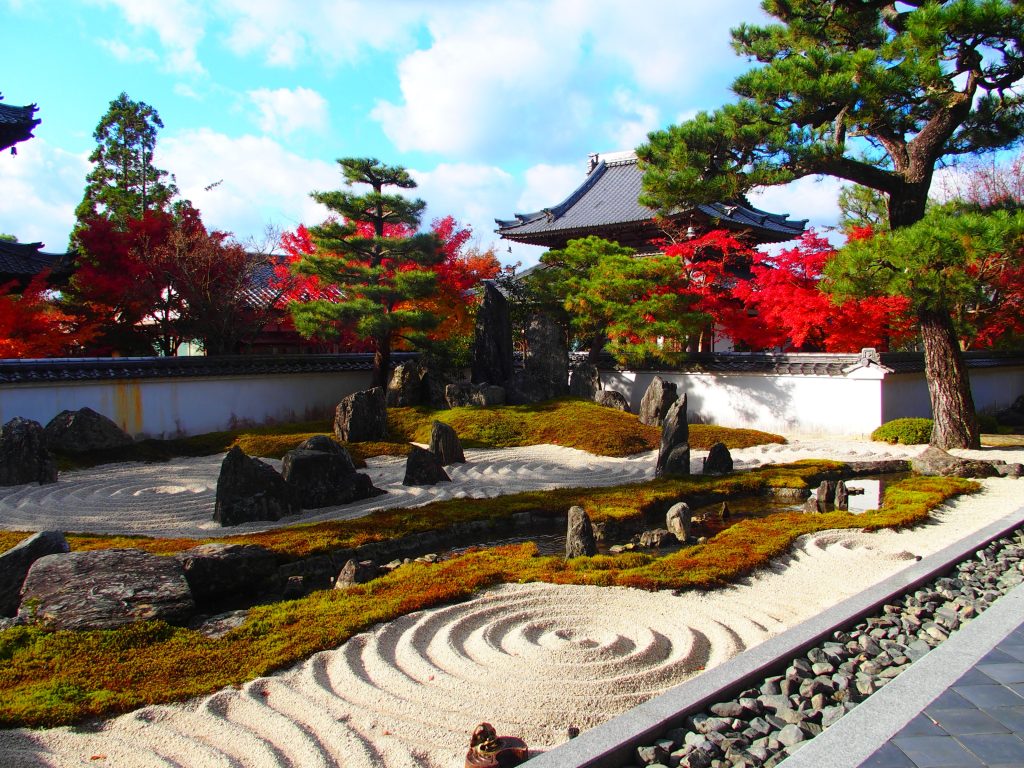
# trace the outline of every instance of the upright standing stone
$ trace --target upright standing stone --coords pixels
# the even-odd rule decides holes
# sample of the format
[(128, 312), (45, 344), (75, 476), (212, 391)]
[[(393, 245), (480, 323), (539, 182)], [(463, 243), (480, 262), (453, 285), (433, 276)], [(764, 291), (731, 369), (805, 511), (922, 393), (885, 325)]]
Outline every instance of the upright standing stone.
[(43, 556), (65, 553), (71, 550), (64, 536), (60, 531), (42, 531), (32, 535), (0, 554), (0, 616), (14, 616), (17, 612), (20, 600), (20, 591), (32, 564)]
[(275, 521), (286, 515), (299, 513), (300, 507), (296, 492), (273, 467), (255, 458), (248, 457), (237, 445), (229, 451), (223, 460), (218, 480), (213, 519), (225, 527), (253, 521)]
[(417, 360), (411, 360), (396, 366), (391, 375), (388, 383), (386, 395), (386, 403), (388, 407), (411, 407), (423, 404), (426, 371)]
[(592, 401), (601, 390), (600, 374), (596, 366), (588, 362), (577, 365), (571, 372), (569, 384), (569, 394), (574, 397), (578, 397)]
[(655, 376), (645, 392), (641, 401), (638, 417), (641, 423), (651, 426), (662, 426), (669, 409), (677, 399), (677, 385), (671, 382), (667, 382), (659, 376)]
[(530, 404), (568, 395), (568, 352), (563, 328), (555, 319), (543, 313), (537, 313), (532, 316), (526, 330), (526, 352), (524, 358), (524, 369), (513, 376), (507, 387), (507, 400), (513, 404)]
[(451, 482), (450, 478), (443, 468), (440, 459), (434, 453), (414, 445), (407, 459), (405, 475), (402, 483), (407, 486), (434, 485), (440, 482)]
[(844, 511), (849, 509), (849, 492), (845, 481), (840, 480), (836, 485), (835, 496), (835, 509)]
[(475, 334), (471, 372), (472, 383), (488, 383), (500, 385), (513, 376), (513, 352), (511, 323), (508, 302), (498, 289), (489, 281), (484, 281), (484, 296), (476, 316)]
[(429, 447), (430, 452), (436, 455), (444, 467), (454, 463), (462, 463), (466, 461), (461, 443), (452, 427), (442, 422), (435, 420), (432, 425)]
[(572, 506), (568, 513), (568, 518), (566, 542), (566, 559), (583, 556), (594, 556), (597, 552), (597, 546), (591, 521), (584, 509), (578, 506)]
[(86, 407), (76, 411), (64, 410), (52, 419), (45, 428), (45, 437), (48, 447), (52, 450), (68, 453), (79, 453), (125, 447), (133, 444), (133, 439), (110, 418)]
[(334, 430), (338, 440), (345, 442), (360, 442), (386, 440), (387, 431), (386, 400), (384, 390), (378, 386), (371, 389), (354, 393), (344, 398), (337, 406), (335, 415)]
[(717, 475), (726, 474), (733, 471), (733, 462), (731, 454), (725, 444), (721, 442), (716, 442), (711, 447), (709, 451), (709, 455), (705, 458), (703, 466), (703, 474), (710, 475)]
[(664, 420), (660, 447), (656, 469), (656, 476), (671, 475), (690, 475), (690, 449), (688, 443), (687, 398), (684, 392), (669, 409)]
[(686, 543), (690, 536), (692, 519), (691, 508), (684, 502), (679, 502), (670, 507), (666, 515), (666, 528), (670, 533), (674, 535), (679, 542)]
[(57, 467), (52, 455), (46, 446), (43, 427), (37, 422), (16, 416), (6, 423), (0, 430), (0, 487), (33, 483), (45, 484), (57, 482)]

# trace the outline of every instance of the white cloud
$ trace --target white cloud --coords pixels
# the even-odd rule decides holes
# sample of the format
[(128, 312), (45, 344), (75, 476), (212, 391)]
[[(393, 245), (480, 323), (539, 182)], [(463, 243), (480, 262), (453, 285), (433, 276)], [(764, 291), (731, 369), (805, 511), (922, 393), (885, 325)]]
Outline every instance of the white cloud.
[(304, 0), (300, 8), (291, 0), (220, 0), (216, 10), (229, 25), (226, 45), (238, 55), (259, 54), (268, 65), (290, 67), (305, 63), (311, 59), (334, 65), (354, 61), (366, 50), (384, 51), (412, 45), (414, 29), (428, 9), (421, 3), (390, 0), (384, 8), (381, 4), (351, 0)]
[(34, 138), (17, 145), (18, 155), (12, 156), (8, 150), (0, 154), (0, 189), (4, 190), (0, 198), (0, 232), (13, 234), (23, 242), (43, 242), (47, 252), (61, 252), (66, 249), (69, 235), (74, 223), (74, 210), (82, 198), (86, 174), (90, 166), (85, 156), (72, 154), (49, 144), (42, 138)]
[(113, 40), (101, 40), (100, 45), (105, 48), (119, 61), (125, 63), (154, 62), (158, 60), (156, 53), (149, 48), (141, 47), (133, 47), (120, 40), (115, 39)]
[(634, 94), (624, 88), (617, 88), (613, 94), (612, 99), (621, 120), (609, 127), (609, 135), (617, 147), (623, 149), (631, 149), (646, 141), (648, 133), (660, 127), (658, 107), (643, 102)]
[(328, 104), (325, 98), (314, 90), (302, 87), (293, 90), (285, 88), (273, 90), (265, 88), (249, 91), (247, 95), (258, 110), (257, 124), (266, 133), (287, 136), (299, 130), (307, 129), (317, 132), (326, 131), (328, 120)]
[[(244, 136), (235, 138), (207, 129), (183, 132), (160, 141), (156, 164), (173, 172), (182, 195), (191, 201), (202, 213), (204, 222), (208, 227), (233, 232), (239, 240), (260, 236), (268, 225), (291, 230), (299, 224), (314, 225), (324, 220), (329, 212), (309, 197), (310, 191), (340, 188), (343, 181), (336, 164), (305, 158), (288, 151), (270, 137)], [(206, 189), (219, 181), (216, 187)]]
[(788, 214), (791, 219), (809, 219), (808, 225), (821, 231), (829, 227), (837, 227), (839, 218), (838, 195), (844, 183), (838, 178), (826, 177), (805, 177), (785, 185), (764, 188), (750, 193), (748, 198), (754, 206), (773, 213)]
[(538, 164), (527, 169), (524, 174), (524, 187), (516, 203), (515, 213), (528, 213), (555, 206), (562, 201), (585, 181), (585, 158), (581, 158), (579, 164), (566, 164), (560, 165)]
[(205, 18), (201, 5), (190, 0), (92, 0), (101, 4), (116, 6), (129, 24), (138, 30), (151, 32), (156, 34), (165, 52), (164, 65), (167, 70), (184, 74), (202, 74), (204, 70), (198, 59), (197, 47), (204, 34)]

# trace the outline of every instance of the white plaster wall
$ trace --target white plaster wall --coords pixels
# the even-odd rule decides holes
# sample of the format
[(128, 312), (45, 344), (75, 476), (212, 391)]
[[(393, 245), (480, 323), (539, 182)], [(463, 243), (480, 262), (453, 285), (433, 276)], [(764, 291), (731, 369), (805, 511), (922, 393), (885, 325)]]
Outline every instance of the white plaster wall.
[[(968, 371), (976, 410), (981, 413), (990, 413), (1009, 407), (1017, 397), (1024, 394), (1024, 366), (1002, 366), (987, 368), (973, 368)], [(927, 384), (924, 374), (891, 374), (886, 377), (883, 386), (884, 398), (883, 421), (904, 417), (918, 417), (931, 418), (932, 414)]]
[(779, 433), (818, 435), (867, 435), (882, 422), (881, 377), (875, 373), (862, 378), (730, 373), (675, 373), (602, 371), (604, 388), (618, 390), (627, 398), (633, 411), (637, 412), (643, 394), (656, 374), (687, 392), (689, 420), (694, 423), (711, 423), (727, 427), (750, 428)]
[(370, 387), (370, 371), (221, 377), (189, 377), (158, 379), (140, 379), (71, 383), (0, 385), (0, 424), (17, 416), (32, 419), (44, 425), (62, 410), (75, 410), (87, 406), (112, 419), (133, 436), (162, 438), (198, 434), (243, 426), (307, 420), (329, 416), (341, 397)]

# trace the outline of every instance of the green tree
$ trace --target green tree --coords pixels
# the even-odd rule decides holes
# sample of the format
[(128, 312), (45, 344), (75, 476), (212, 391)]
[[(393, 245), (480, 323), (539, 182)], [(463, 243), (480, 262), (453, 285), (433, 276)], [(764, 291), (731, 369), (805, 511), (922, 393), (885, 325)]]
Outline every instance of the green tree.
[(546, 303), (558, 303), (567, 314), (570, 326), (577, 335), (591, 344), (591, 353), (599, 352), (606, 342), (608, 351), (623, 365), (635, 365), (658, 360), (671, 364), (682, 359), (687, 337), (700, 331), (711, 317), (691, 309), (697, 298), (689, 292), (678, 258), (661, 254), (637, 256), (634, 250), (594, 236), (569, 241), (565, 249), (548, 251), (540, 258), (544, 267), (533, 273), (536, 294)]
[(840, 211), (839, 223), (844, 232), (848, 234), (858, 228), (870, 227), (875, 233), (890, 230), (886, 199), (884, 195), (877, 190), (857, 184), (843, 186), (838, 197), (838, 204)]
[(295, 267), (300, 274), (317, 277), (322, 284), (337, 286), (341, 299), (320, 299), (290, 304), (296, 328), (306, 337), (336, 334), (345, 326), (351, 326), (358, 338), (371, 342), (374, 352), (373, 386), (386, 386), (393, 344), (401, 338), (415, 347), (426, 343), (425, 333), (437, 324), (438, 317), (416, 305), (416, 301), (433, 296), (437, 290), (436, 273), (429, 268), (445, 258), (438, 239), (434, 234), (416, 233), (425, 203), (396, 194), (385, 194), (384, 187), (415, 188), (416, 184), (403, 167), (385, 165), (371, 158), (346, 158), (338, 160), (347, 183), (368, 185), (371, 191), (358, 195), (350, 189), (312, 193), (312, 197), (339, 216), (310, 230), (316, 252), (301, 259)]
[(77, 233), (87, 221), (101, 215), (109, 217), (116, 226), (123, 228), (129, 219), (141, 219), (146, 212), (165, 208), (177, 191), (173, 183), (164, 182), (169, 173), (154, 167), (153, 160), (158, 130), (163, 124), (156, 110), (144, 102), (134, 102), (123, 91), (110, 105), (98, 124), (93, 135), (98, 144), (88, 158), (94, 166), (87, 176), (83, 198), (75, 211), (77, 223), (72, 235), (72, 245), (77, 245)]
[[(1012, 88), (1024, 75), (1024, 6), (1009, 0), (926, 0), (894, 3), (889, 0), (764, 0), (762, 7), (780, 22), (764, 26), (743, 25), (732, 32), (735, 50), (759, 63), (732, 84), (739, 101), (655, 134), (637, 152), (645, 168), (643, 202), (667, 210), (686, 204), (734, 198), (755, 186), (783, 184), (805, 176), (830, 175), (885, 193), (890, 225), (895, 231), (923, 219), (934, 170), (939, 160), (1007, 147), (1019, 143), (1024, 125), (1024, 99)], [(922, 306), (919, 311), (938, 444), (976, 446), (978, 438), (967, 376), (949, 313), (942, 307)]]

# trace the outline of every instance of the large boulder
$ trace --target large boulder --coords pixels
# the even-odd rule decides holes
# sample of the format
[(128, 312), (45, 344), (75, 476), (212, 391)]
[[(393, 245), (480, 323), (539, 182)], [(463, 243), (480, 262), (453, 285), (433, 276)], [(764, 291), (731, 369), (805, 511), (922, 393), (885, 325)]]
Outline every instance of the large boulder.
[(247, 456), (237, 445), (228, 452), (222, 463), (216, 491), (215, 508), (213, 519), (223, 526), (231, 526), (254, 521), (275, 521), (286, 515), (297, 514), (301, 508), (295, 490), (274, 468), (258, 459)]
[(674, 535), (679, 542), (686, 543), (690, 536), (692, 524), (692, 514), (689, 505), (684, 502), (679, 502), (670, 507), (666, 515), (666, 528), (670, 533)]
[(708, 475), (720, 475), (729, 473), (733, 471), (733, 460), (730, 452), (725, 444), (721, 442), (716, 442), (710, 447), (708, 456), (704, 459), (703, 466), (703, 474)]
[(106, 629), (146, 620), (162, 620), (174, 624), (184, 624), (195, 611), (195, 604), (182, 566), (175, 558), (158, 556), (134, 549), (109, 549), (49, 555), (36, 560), (25, 579), (19, 615), (27, 620), (42, 622), (59, 629)]
[(133, 445), (133, 439), (112, 420), (88, 407), (76, 411), (64, 410), (52, 419), (45, 427), (45, 437), (47, 445), (51, 450), (67, 453), (82, 453), (97, 450), (106, 450)]
[(30, 568), (35, 561), (47, 555), (67, 553), (70, 549), (64, 535), (59, 531), (42, 531), (32, 535), (6, 551), (0, 554), (0, 616), (14, 616), (17, 612), (20, 601), (20, 591)]
[(667, 382), (659, 376), (655, 376), (645, 392), (641, 401), (638, 417), (641, 423), (651, 426), (662, 426), (669, 409), (678, 397), (676, 383)]
[(501, 384), (513, 375), (513, 356), (512, 333), (510, 314), (507, 300), (492, 282), (485, 281), (482, 302), (477, 312), (471, 371), (471, 379), (473, 383)]
[(568, 395), (568, 354), (564, 330), (555, 319), (543, 313), (536, 313), (531, 317), (525, 332), (526, 348), (523, 371), (518, 371), (506, 384), (507, 401), (512, 404), (530, 404)]
[(52, 455), (46, 446), (43, 427), (37, 422), (19, 417), (15, 417), (6, 423), (0, 430), (0, 487), (33, 483), (45, 484), (57, 482), (57, 467)]
[(259, 545), (245, 544), (207, 543), (179, 553), (175, 557), (182, 567), (187, 581), (195, 600), (200, 603), (211, 603), (233, 595), (254, 596), (268, 590), (277, 571), (277, 559), (273, 552)]
[(414, 445), (407, 459), (406, 468), (403, 484), (407, 486), (434, 485), (440, 482), (450, 482), (450, 478), (444, 469), (438, 456), (431, 452)]
[(611, 390), (604, 390), (597, 393), (593, 399), (599, 405), (621, 411), (626, 413), (630, 413), (629, 404), (625, 397), (619, 392)]
[(688, 443), (687, 398), (685, 393), (671, 405), (663, 423), (661, 441), (656, 468), (656, 476), (671, 475), (688, 475), (690, 471), (690, 449)]
[(386, 403), (388, 407), (408, 407), (422, 405), (425, 399), (424, 394), (426, 371), (419, 361), (411, 360), (396, 366), (391, 375), (388, 383), (386, 395)]
[(566, 559), (583, 556), (592, 556), (597, 554), (597, 545), (591, 520), (583, 508), (578, 506), (574, 506), (569, 509), (567, 525), (566, 546)]
[(443, 466), (447, 466), (454, 463), (466, 463), (465, 455), (460, 441), (454, 429), (449, 425), (435, 420), (432, 425), (429, 447), (429, 451), (437, 456)]
[(386, 400), (384, 390), (378, 386), (371, 389), (354, 393), (344, 398), (335, 409), (334, 431), (337, 439), (343, 442), (360, 442), (386, 440), (387, 431)]
[(929, 445), (925, 450), (911, 461), (911, 469), (916, 473), (927, 476), (952, 476), (968, 478), (982, 478), (996, 476), (998, 473), (991, 463), (983, 461), (965, 459), (954, 456), (942, 449), (935, 446)]
[(578, 397), (592, 401), (601, 390), (602, 385), (598, 368), (590, 362), (577, 365), (571, 372), (569, 383), (569, 394), (574, 397)]
[(282, 462), (282, 477), (294, 490), (298, 497), (298, 502), (302, 508), (313, 509), (345, 504), (378, 495), (384, 492), (374, 487), (369, 476), (356, 472), (351, 457), (345, 449), (334, 441), (329, 441), (332, 445), (325, 445), (326, 450), (294, 449), (286, 453)]

